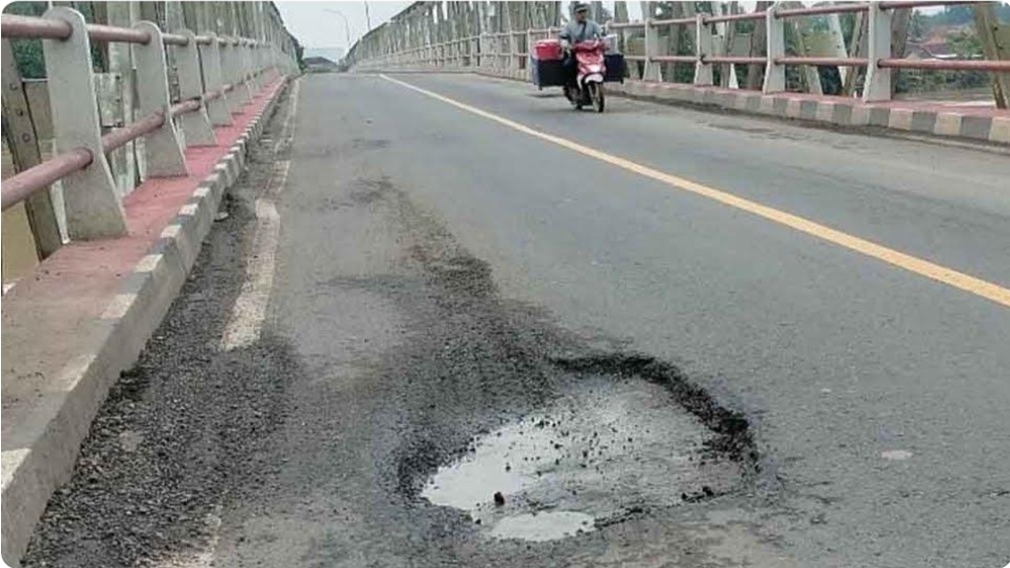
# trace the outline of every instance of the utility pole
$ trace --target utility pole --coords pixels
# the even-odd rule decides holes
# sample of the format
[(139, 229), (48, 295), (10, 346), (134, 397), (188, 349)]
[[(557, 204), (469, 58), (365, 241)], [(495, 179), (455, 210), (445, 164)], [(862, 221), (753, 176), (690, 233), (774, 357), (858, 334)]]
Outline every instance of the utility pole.
[(348, 53), (352, 46), (348, 20), (344, 14), (340, 11), (336, 9), (324, 8), (324, 11), (330, 13), (335, 14), (339, 16), (343, 19), (345, 26), (345, 31), (347, 47)]
[(364, 4), (366, 19), (366, 23), (369, 33), (372, 29), (370, 21), (369, 5), (367, 1)]

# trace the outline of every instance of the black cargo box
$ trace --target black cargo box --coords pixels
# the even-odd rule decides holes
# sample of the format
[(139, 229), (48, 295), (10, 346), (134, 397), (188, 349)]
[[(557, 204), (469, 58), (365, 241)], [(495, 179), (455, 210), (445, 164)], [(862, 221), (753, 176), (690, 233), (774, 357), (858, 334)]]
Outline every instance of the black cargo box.
[(531, 59), (532, 79), (533, 84), (541, 88), (546, 87), (559, 87), (564, 85), (564, 75), (561, 60), (543, 60)]
[(605, 82), (618, 82), (623, 83), (626, 74), (624, 54), (616, 53), (605, 54), (605, 63), (606, 71), (604, 79)]

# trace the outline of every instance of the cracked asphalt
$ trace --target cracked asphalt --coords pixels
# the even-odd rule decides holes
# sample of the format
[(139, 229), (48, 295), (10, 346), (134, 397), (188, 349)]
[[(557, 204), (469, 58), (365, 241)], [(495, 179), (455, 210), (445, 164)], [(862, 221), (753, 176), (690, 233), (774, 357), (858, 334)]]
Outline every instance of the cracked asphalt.
[[(293, 145), (276, 145), (290, 101), (280, 105), (247, 173), (225, 201), (229, 217), (215, 224), (190, 279), (135, 369), (123, 375), (93, 425), (70, 483), (54, 496), (30, 546), (24, 566), (336, 566), (804, 566), (1003, 566), (1009, 558), (1010, 454), (1005, 410), (1010, 399), (1007, 309), (499, 126), (374, 76), (320, 75), (303, 77)], [(556, 98), (537, 97), (525, 86), (473, 77), (408, 76), (403, 80), (507, 118), (807, 217), (1005, 285), (1010, 284), (1006, 157), (917, 143), (802, 129), (791, 125), (614, 99), (606, 115), (576, 115)], [(287, 183), (277, 199), (282, 231), (268, 314), (259, 343), (223, 353), (219, 342), (243, 280), (256, 225), (254, 208), (277, 158), (292, 162)]]

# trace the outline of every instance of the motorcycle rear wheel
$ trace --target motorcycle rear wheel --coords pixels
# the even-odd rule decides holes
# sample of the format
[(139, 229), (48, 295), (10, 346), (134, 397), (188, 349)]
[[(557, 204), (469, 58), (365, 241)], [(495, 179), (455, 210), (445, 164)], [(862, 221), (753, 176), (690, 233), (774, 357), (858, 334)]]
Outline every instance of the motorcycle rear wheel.
[(593, 82), (588, 86), (589, 93), (593, 106), (597, 113), (601, 113), (604, 112), (605, 104), (604, 90), (602, 84)]

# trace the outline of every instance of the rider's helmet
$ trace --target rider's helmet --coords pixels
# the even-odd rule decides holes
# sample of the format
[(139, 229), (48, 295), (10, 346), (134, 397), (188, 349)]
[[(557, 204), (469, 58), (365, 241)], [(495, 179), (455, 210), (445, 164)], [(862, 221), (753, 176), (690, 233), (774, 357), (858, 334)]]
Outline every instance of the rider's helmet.
[(575, 2), (573, 6), (573, 14), (581, 12), (589, 12), (590, 8), (589, 4), (584, 2)]

